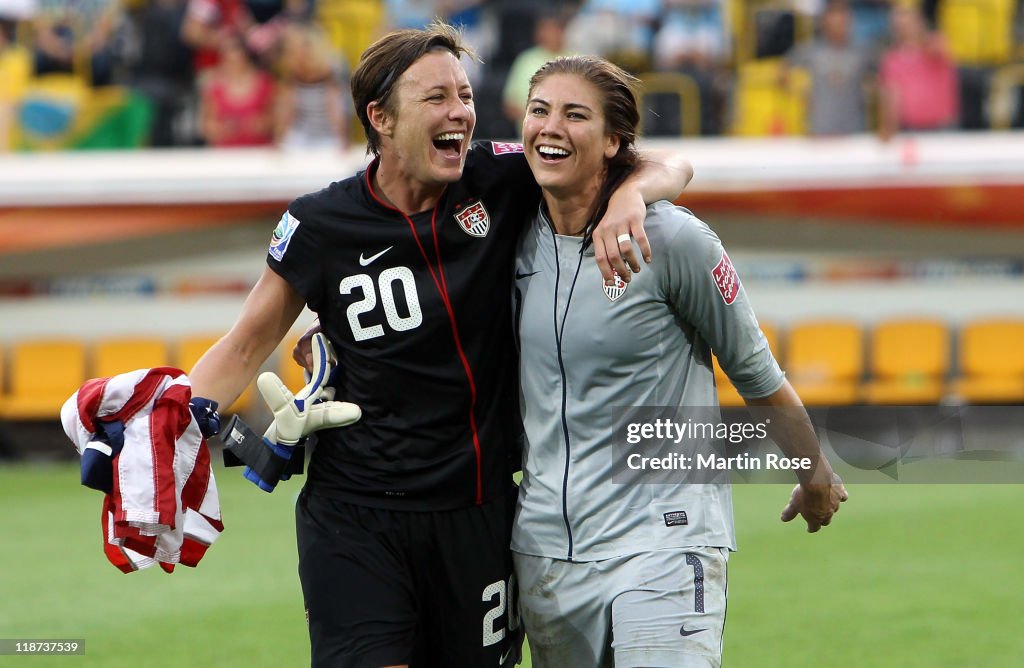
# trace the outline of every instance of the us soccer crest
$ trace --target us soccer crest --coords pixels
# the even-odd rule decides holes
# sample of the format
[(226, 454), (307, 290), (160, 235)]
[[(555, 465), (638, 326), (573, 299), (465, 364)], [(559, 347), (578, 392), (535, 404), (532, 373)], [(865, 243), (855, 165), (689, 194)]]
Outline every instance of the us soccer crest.
[(625, 292), (628, 286), (628, 285), (613, 268), (614, 280), (614, 285), (603, 284), (604, 292), (611, 302), (613, 302), (620, 298)]
[(485, 237), (489, 229), (490, 223), (490, 217), (481, 200), (475, 200), (455, 213), (455, 218), (462, 230), (471, 236), (478, 237)]

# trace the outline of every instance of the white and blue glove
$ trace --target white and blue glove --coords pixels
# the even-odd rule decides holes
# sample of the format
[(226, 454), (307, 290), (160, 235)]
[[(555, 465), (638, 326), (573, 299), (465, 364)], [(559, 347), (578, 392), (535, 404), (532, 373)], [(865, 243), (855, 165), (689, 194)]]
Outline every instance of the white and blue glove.
[[(274, 372), (264, 372), (257, 378), (257, 387), (274, 416), (274, 420), (263, 435), (264, 444), (279, 458), (285, 462), (290, 460), (296, 448), (311, 433), (321, 429), (348, 426), (361, 418), (361, 409), (353, 403), (333, 401), (335, 389), (327, 385), (337, 364), (337, 359), (327, 338), (320, 332), (312, 337), (313, 367), (311, 377), (307, 385), (296, 394), (292, 393)], [(291, 476), (283, 472), (277, 479), (265, 480), (254, 470), (247, 465), (243, 475), (265, 491), (272, 492), (279, 479), (287, 479)]]

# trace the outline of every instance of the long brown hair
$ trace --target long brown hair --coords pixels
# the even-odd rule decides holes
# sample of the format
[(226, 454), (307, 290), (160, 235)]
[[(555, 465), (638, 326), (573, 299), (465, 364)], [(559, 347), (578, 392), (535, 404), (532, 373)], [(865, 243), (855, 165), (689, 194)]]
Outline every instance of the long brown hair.
[(557, 58), (546, 63), (531, 77), (529, 89), (531, 98), (535, 88), (547, 77), (558, 74), (577, 75), (591, 84), (600, 92), (605, 123), (605, 132), (619, 139), (619, 147), (617, 153), (605, 162), (606, 172), (598, 196), (595, 201), (585, 229), (581, 230), (588, 237), (605, 212), (612, 193), (636, 167), (640, 159), (635, 145), (640, 117), (636, 96), (639, 80), (621, 68), (606, 60), (595, 56), (576, 55)]
[(369, 46), (363, 53), (351, 79), (351, 89), (355, 110), (367, 136), (367, 153), (380, 154), (380, 136), (369, 121), (367, 110), (369, 103), (376, 101), (391, 115), (396, 111), (391, 98), (399, 77), (424, 54), (439, 49), (446, 50), (458, 57), (464, 54), (473, 59), (478, 59), (472, 48), (462, 41), (462, 35), (459, 29), (438, 20), (423, 29), (405, 29), (388, 33)]

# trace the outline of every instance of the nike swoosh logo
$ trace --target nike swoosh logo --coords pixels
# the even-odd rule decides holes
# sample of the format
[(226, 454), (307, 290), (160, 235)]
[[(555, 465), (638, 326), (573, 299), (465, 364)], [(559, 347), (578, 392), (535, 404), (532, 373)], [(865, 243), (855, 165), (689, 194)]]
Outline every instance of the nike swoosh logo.
[(503, 653), (499, 658), (499, 665), (498, 663), (499, 668), (503, 668), (511, 655), (513, 650), (511, 647)]
[(540, 273), (538, 269), (538, 271), (528, 272), (522, 273), (517, 271), (515, 275), (515, 280), (520, 280), (527, 277)]
[(361, 252), (359, 260), (360, 265), (364, 267), (369, 265), (384, 254), (391, 250), (393, 246), (387, 248), (372, 256), (368, 258), (364, 258)]
[(680, 629), (680, 635), (686, 637), (706, 630), (708, 629), (699, 629), (687, 630), (683, 624)]

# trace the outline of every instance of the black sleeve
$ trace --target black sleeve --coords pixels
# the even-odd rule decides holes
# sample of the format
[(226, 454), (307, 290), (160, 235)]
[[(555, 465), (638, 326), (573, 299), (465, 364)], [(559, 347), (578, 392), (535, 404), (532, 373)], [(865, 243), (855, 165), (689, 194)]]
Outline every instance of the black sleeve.
[(308, 199), (308, 195), (292, 202), (274, 230), (268, 251), (267, 264), (272, 270), (283, 278), (302, 295), (311, 310), (319, 311), (323, 299), (322, 280), (322, 249), (325, 245), (318, 242), (316, 218)]

